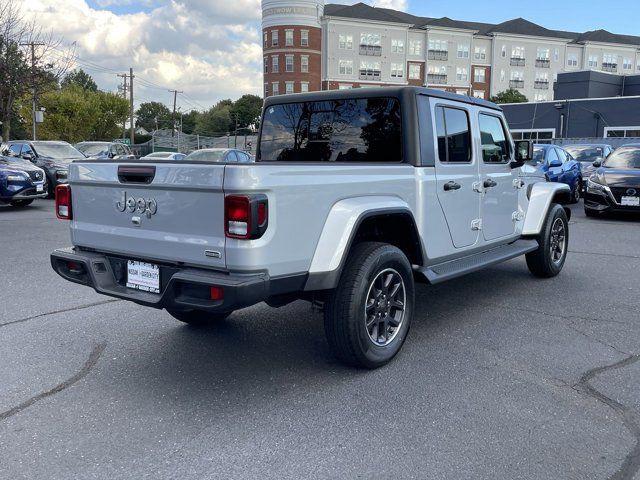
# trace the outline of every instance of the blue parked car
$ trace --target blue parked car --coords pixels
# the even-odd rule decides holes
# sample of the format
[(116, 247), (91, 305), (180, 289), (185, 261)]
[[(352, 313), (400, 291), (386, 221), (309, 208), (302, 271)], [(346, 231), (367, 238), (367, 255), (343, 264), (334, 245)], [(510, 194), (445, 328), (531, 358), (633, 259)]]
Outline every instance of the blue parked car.
[(583, 179), (580, 161), (576, 161), (569, 153), (562, 148), (554, 145), (538, 144), (534, 146), (534, 154), (531, 163), (538, 170), (545, 174), (549, 181), (563, 183), (569, 185), (572, 195), (572, 203), (578, 203), (581, 197), (583, 187)]
[(45, 198), (48, 193), (45, 173), (42, 169), (35, 166), (30, 163), (19, 158), (0, 156), (0, 203), (5, 204), (10, 204), (16, 207), (23, 207), (29, 205), (37, 198)]

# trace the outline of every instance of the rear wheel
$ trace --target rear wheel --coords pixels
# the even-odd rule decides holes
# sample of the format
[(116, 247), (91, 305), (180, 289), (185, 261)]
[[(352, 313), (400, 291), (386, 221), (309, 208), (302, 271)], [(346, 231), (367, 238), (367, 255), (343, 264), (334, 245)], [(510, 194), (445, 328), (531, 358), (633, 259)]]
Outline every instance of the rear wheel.
[(24, 200), (15, 200), (9, 203), (13, 206), (16, 207), (25, 207), (33, 203), (33, 199), (26, 199)]
[(579, 202), (581, 198), (582, 188), (582, 180), (577, 180), (575, 188), (572, 194), (572, 203), (575, 203), (573, 204), (579, 203)]
[(195, 310), (189, 310), (183, 311), (179, 310), (167, 309), (167, 312), (176, 319), (193, 326), (202, 327), (211, 325), (224, 320), (231, 315), (232, 312), (216, 313), (210, 313), (205, 311)]
[(569, 233), (567, 216), (562, 206), (556, 204), (551, 207), (541, 232), (536, 238), (540, 247), (537, 250), (526, 255), (526, 259), (528, 267), (531, 273), (538, 277), (545, 278), (553, 277), (559, 274), (563, 267), (565, 262), (568, 250)]
[(391, 245), (374, 242), (364, 242), (356, 245), (350, 253), (336, 289), (331, 292), (325, 306), (324, 319), (326, 336), (329, 344), (339, 359), (347, 364), (368, 368), (377, 368), (389, 362), (399, 351), (407, 336), (413, 315), (414, 297), (414, 283), (411, 265), (402, 251)]

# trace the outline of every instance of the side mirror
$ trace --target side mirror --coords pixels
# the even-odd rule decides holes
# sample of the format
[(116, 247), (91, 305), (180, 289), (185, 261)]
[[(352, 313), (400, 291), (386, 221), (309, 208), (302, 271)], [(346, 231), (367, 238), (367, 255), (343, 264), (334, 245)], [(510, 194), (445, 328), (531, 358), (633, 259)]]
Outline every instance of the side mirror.
[(592, 165), (596, 168), (598, 168), (602, 166), (602, 160), (600, 159), (597, 160), (592, 163)]
[(551, 160), (549, 163), (549, 167), (552, 168), (560, 167), (562, 166), (562, 162), (561, 161), (556, 159), (557, 160)]
[(33, 161), (34, 159), (31, 153), (26, 153), (22, 155), (22, 157), (24, 160)]
[(518, 168), (523, 166), (527, 162), (533, 160), (533, 142), (529, 140), (520, 140), (515, 142), (515, 160), (510, 163), (511, 168)]

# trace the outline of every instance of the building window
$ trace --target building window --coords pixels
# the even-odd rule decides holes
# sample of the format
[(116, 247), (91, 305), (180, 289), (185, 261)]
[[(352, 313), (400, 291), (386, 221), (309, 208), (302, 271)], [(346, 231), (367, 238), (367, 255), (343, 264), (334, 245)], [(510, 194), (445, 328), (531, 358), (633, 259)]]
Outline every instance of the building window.
[(502, 69), (500, 73), (500, 80), (501, 82), (505, 82), (506, 80), (506, 73), (504, 69)]
[(381, 62), (361, 61), (360, 64), (359, 78), (365, 80), (380, 80), (381, 72)]
[(618, 68), (617, 59), (617, 55), (613, 54), (603, 54), (602, 67), (603, 71), (613, 72), (617, 72), (617, 66)]
[(392, 39), (392, 43), (391, 48), (392, 53), (404, 53), (404, 40), (398, 40)]
[(293, 72), (294, 70), (294, 59), (293, 55), (285, 55), (285, 71), (288, 72)]
[(339, 37), (339, 49), (353, 50), (353, 36), (351, 35), (340, 34)]
[(549, 60), (550, 58), (550, 49), (548, 48), (537, 48), (537, 54), (536, 59), (539, 60)]
[(597, 68), (598, 66), (599, 61), (599, 57), (596, 55), (589, 55), (588, 60), (588, 66), (591, 68)]
[(268, 57), (264, 57), (264, 72), (265, 74), (268, 73)]
[(538, 93), (534, 94), (534, 101), (538, 102), (547, 101), (548, 99), (548, 94), (544, 93)]
[(474, 69), (474, 82), (477, 83), (485, 83), (486, 81), (486, 69), (484, 68), (478, 68)]
[(510, 88), (518, 89), (519, 88), (524, 88), (524, 73), (521, 71), (511, 71), (510, 78)]
[(381, 56), (382, 49), (381, 44), (381, 34), (365, 33), (361, 33), (360, 42), (360, 55), (366, 55)]
[(276, 30), (272, 30), (271, 33), (271, 40), (272, 46), (278, 46), (279, 42), (278, 35), (278, 31)]
[(392, 63), (391, 66), (391, 77), (396, 78), (403, 78), (404, 76), (404, 64), (402, 63)]
[(409, 79), (416, 80), (420, 80), (421, 78), (421, 65), (419, 64), (410, 64), (409, 67)]
[(460, 58), (469, 58), (469, 45), (458, 45), (457, 53), (457, 57)]
[(433, 60), (448, 61), (448, 42), (445, 40), (434, 39), (430, 39), (428, 45), (428, 59)]
[(533, 129), (512, 129), (511, 131), (513, 140), (532, 140), (537, 143), (549, 144), (554, 137), (555, 139), (555, 129), (541, 129), (537, 130)]
[(279, 95), (279, 82), (272, 82), (272, 93), (274, 96)]
[(285, 46), (293, 46), (294, 44), (293, 35), (294, 31), (290, 29), (286, 29), (288, 30), (285, 30)]
[(307, 55), (303, 55), (300, 57), (301, 61), (301, 66), (300, 71), (303, 73), (308, 73), (309, 69), (309, 56)]
[(352, 85), (348, 84), (339, 84), (338, 89), (341, 90), (345, 90), (352, 89)]
[(640, 137), (640, 126), (625, 126), (623, 127), (605, 127), (604, 132), (605, 138), (636, 138)]
[(420, 40), (411, 40), (409, 43), (409, 53), (410, 55), (419, 56), (421, 55), (422, 43)]
[(466, 91), (468, 90), (462, 89), (457, 89), (455, 94), (462, 95), (466, 96), (468, 92)]
[(538, 90), (548, 90), (549, 88), (549, 76), (547, 72), (537, 72), (536, 75), (535, 79), (534, 88)]
[(459, 81), (468, 81), (468, 72), (467, 68), (462, 67), (458, 67), (456, 70), (456, 80)]
[(474, 98), (485, 99), (485, 91), (483, 90), (474, 90), (473, 93)]
[(266, 82), (264, 85), (264, 96), (267, 97), (269, 96), (269, 90), (268, 85)]
[(301, 46), (308, 46), (309, 44), (309, 31), (307, 30), (301, 30)]
[(442, 66), (429, 65), (428, 69), (427, 80), (428, 84), (438, 84), (442, 85), (447, 83), (447, 70), (446, 66), (442, 65)]
[(351, 60), (339, 60), (339, 74), (342, 75), (353, 75), (353, 61)]
[(301, 93), (304, 93), (309, 92), (309, 83), (307, 82), (301, 82)]
[(567, 65), (571, 67), (577, 67), (578, 65), (578, 58), (577, 54), (573, 53), (569, 53), (571, 54), (568, 54)]
[(501, 56), (504, 58), (506, 58), (507, 54), (507, 49), (506, 45), (502, 45), (501, 52)]
[(294, 82), (290, 81), (286, 81), (288, 82), (285, 82), (285, 92), (286, 94), (290, 94), (294, 93)]
[(474, 59), (479, 61), (482, 60), (486, 60), (486, 47), (475, 47), (474, 52)]
[(279, 57), (277, 56), (272, 56), (272, 73), (278, 73), (279, 71)]
[(264, 47), (267, 47), (268, 45), (268, 33), (265, 31), (263, 34), (263, 41)]
[(633, 63), (631, 59), (627, 58), (623, 58), (623, 70), (625, 70), (629, 71), (633, 70)]
[(560, 49), (556, 48), (554, 50), (554, 61), (557, 62), (559, 61), (559, 50)]
[(514, 60), (525, 60), (525, 48), (520, 46), (512, 46), (512, 50), (511, 59)]

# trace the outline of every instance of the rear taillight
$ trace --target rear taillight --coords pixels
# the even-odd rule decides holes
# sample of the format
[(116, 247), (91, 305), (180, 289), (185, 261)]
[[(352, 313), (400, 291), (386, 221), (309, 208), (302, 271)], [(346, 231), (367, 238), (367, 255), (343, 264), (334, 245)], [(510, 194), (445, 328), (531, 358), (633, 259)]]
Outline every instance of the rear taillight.
[(225, 235), (230, 238), (243, 239), (256, 239), (261, 237), (267, 229), (268, 221), (268, 201), (266, 196), (262, 194), (255, 195), (230, 195), (225, 197)]
[(72, 212), (71, 189), (69, 185), (65, 184), (66, 185), (58, 185), (55, 190), (55, 207), (57, 218), (65, 220), (72, 220)]

